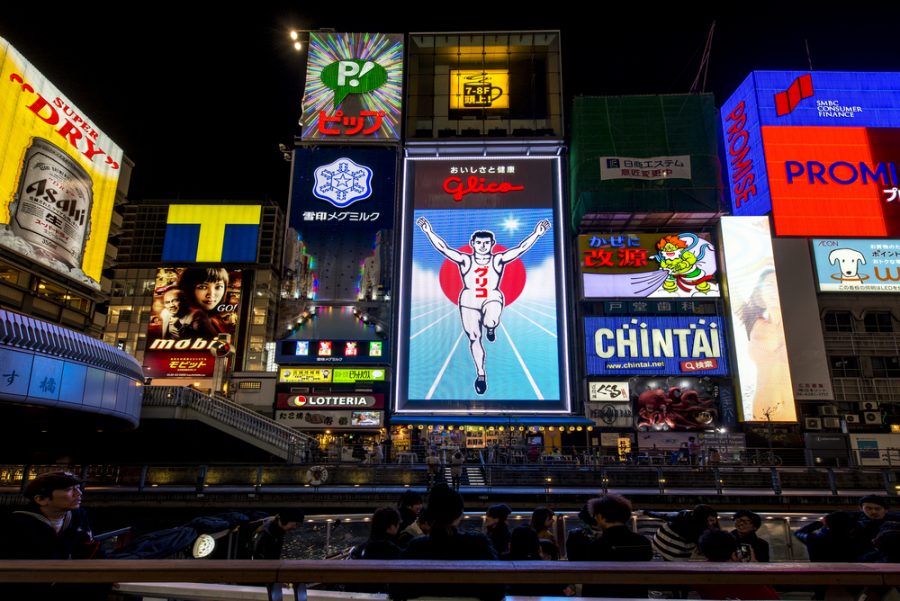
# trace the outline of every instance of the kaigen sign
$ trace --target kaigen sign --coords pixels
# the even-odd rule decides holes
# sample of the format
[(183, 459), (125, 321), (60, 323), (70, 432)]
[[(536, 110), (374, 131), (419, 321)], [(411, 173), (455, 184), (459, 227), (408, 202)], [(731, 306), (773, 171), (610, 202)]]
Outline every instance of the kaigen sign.
[(557, 159), (461, 157), (449, 159), (409, 159), (406, 168), (407, 207), (401, 253), (401, 301), (397, 342), (400, 347), (395, 411), (404, 413), (427, 412), (561, 412), (569, 409), (566, 358), (564, 230), (561, 225), (560, 164)]
[(301, 123), (303, 140), (367, 141), (398, 140), (400, 135), (404, 51), (402, 34), (338, 33), (312, 32), (309, 39), (306, 82)]
[(823, 292), (900, 292), (900, 239), (813, 239), (812, 243), (819, 289)]
[(145, 357), (145, 374), (150, 378), (211, 376), (215, 359), (210, 346), (220, 334), (231, 335), (231, 346), (236, 346), (241, 306), (242, 275), (240, 270), (228, 270), (223, 267), (193, 267), (189, 268), (158, 268), (147, 338)]
[(584, 298), (676, 298), (680, 297), (719, 298), (719, 289), (715, 249), (707, 234), (684, 233), (646, 234), (612, 233), (582, 235), (577, 237)]
[(5, 40), (0, 38), (0, 136), (0, 246), (95, 290), (99, 290), (123, 153), (93, 122)]
[(721, 222), (721, 241), (728, 279), (729, 305), (735, 350), (736, 368), (741, 389), (742, 417), (744, 421), (796, 421), (796, 413), (777, 281), (768, 219), (764, 217), (722, 217)]
[(728, 179), (734, 216), (774, 214), (775, 232), (781, 236), (868, 236), (875, 237), (900, 236), (900, 178), (898, 170), (900, 139), (900, 73), (754, 72), (742, 83), (722, 109)]
[(586, 351), (586, 374), (591, 375), (724, 375), (728, 375), (728, 363), (724, 345), (725, 337), (721, 319), (717, 317), (588, 317), (584, 318)]

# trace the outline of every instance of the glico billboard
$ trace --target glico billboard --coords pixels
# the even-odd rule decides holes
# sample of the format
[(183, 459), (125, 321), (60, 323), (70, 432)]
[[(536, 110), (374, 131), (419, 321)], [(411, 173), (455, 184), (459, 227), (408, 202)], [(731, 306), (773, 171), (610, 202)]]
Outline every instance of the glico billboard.
[(401, 266), (397, 337), (398, 371), (395, 380), (395, 411), (399, 413), (537, 413), (564, 412), (570, 410), (566, 314), (565, 221), (562, 217), (560, 159), (554, 158), (494, 157), (459, 157), (434, 159), (407, 159), (405, 171), (405, 207), (400, 255)]
[(0, 246), (89, 287), (99, 290), (123, 153), (93, 122), (5, 40), (0, 38), (0, 192)]
[(777, 236), (900, 237), (900, 176), (897, 165), (900, 160), (900, 73), (786, 72), (752, 72), (722, 107), (724, 150), (732, 208), (734, 216), (760, 216), (772, 212)]
[(403, 34), (359, 33), (331, 33), (311, 32), (309, 41), (306, 82), (300, 125), (303, 140), (368, 141), (399, 140), (402, 97), (404, 51)]
[(209, 345), (222, 333), (232, 337), (232, 346), (236, 346), (241, 304), (242, 274), (240, 270), (228, 270), (223, 267), (212, 267), (158, 268), (144, 360), (145, 376), (158, 378), (175, 377), (208, 377), (213, 375), (214, 358)]

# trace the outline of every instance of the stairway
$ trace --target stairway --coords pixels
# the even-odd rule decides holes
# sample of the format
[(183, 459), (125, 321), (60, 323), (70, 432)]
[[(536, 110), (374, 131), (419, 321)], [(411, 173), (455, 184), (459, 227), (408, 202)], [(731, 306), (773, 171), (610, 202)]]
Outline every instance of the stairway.
[(188, 387), (145, 386), (140, 417), (144, 418), (197, 420), (292, 463), (303, 461), (312, 437), (280, 424), (271, 419), (223, 397), (212, 397)]
[[(461, 485), (472, 486), (486, 486), (483, 473), (480, 467), (474, 466), (468, 466), (464, 465), (461, 480)], [(444, 478), (447, 484), (452, 486), (452, 475), (450, 467), (445, 466), (444, 471)]]

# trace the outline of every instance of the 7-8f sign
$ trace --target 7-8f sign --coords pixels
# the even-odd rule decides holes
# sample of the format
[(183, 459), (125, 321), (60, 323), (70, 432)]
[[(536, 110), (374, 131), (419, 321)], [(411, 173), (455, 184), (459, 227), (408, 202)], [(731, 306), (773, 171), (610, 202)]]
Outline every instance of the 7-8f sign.
[(613, 401), (626, 402), (630, 399), (628, 382), (592, 381), (588, 383), (588, 399), (591, 401)]

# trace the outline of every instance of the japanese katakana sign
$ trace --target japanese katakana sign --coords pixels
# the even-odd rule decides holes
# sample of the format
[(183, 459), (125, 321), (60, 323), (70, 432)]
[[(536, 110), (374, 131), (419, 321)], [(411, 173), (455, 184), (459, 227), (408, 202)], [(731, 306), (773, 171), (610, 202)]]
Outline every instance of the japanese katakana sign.
[(312, 32), (310, 36), (308, 52), (306, 84), (301, 122), (303, 140), (351, 140), (356, 141), (399, 140), (401, 111), (404, 49), (402, 34), (334, 33)]
[(715, 250), (709, 235), (686, 232), (664, 234), (636, 234), (609, 232), (578, 236), (579, 262), (583, 278), (584, 298), (612, 298), (657, 297), (663, 298), (692, 297), (700, 299), (720, 297)]

